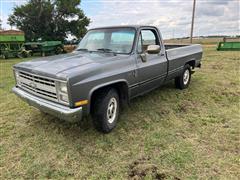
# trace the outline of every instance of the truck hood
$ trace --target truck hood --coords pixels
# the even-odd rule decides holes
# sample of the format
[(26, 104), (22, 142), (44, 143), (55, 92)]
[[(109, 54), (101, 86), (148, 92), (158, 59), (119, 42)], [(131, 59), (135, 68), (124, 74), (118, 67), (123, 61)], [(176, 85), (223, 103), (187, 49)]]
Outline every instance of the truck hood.
[[(71, 73), (71, 70), (80, 66), (85, 66), (87, 68), (91, 67), (97, 64), (101, 64), (107, 61), (111, 61), (115, 59), (119, 59), (114, 54), (110, 53), (98, 53), (78, 52), (74, 52), (72, 53), (54, 56), (44, 57), (35, 59), (31, 61), (28, 61), (20, 63), (15, 65), (14, 68), (26, 71), (35, 74), (57, 78), (55, 77), (66, 79), (69, 73)], [(80, 69), (85, 68), (83, 67)]]

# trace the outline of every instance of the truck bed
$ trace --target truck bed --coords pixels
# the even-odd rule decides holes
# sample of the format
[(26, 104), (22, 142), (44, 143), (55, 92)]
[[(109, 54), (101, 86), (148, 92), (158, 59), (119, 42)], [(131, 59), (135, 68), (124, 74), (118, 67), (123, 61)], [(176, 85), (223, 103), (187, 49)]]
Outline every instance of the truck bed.
[(165, 49), (167, 50), (177, 48), (188, 46), (192, 46), (189, 44), (165, 44)]
[(181, 58), (181, 59), (185, 57), (187, 61), (188, 60), (189, 62), (189, 57), (191, 56), (192, 58), (190, 59), (195, 60), (199, 60), (202, 58), (196, 55), (202, 55), (202, 49), (201, 45), (197, 44), (188, 44), (190, 45), (182, 44), (166, 44), (165, 47), (168, 60), (172, 60)]
[(166, 51), (166, 55), (169, 63), (169, 79), (177, 75), (181, 72), (186, 62), (192, 61), (195, 63), (194, 66), (194, 67), (198, 67), (200, 65), (200, 61), (202, 57), (202, 49), (201, 45), (197, 44), (190, 44), (188, 45), (184, 44), (180, 45), (176, 44), (166, 44), (165, 47)]

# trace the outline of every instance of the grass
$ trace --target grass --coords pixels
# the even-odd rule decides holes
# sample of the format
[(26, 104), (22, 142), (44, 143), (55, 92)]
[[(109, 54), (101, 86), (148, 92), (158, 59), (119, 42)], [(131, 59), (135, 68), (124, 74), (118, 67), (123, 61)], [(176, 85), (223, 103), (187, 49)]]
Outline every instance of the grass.
[(10, 90), (14, 85), (14, 79), (12, 73), (12, 65), (21, 61), (21, 59), (5, 60), (0, 60), (0, 151), (0, 179), (9, 179), (24, 178), (29, 179), (50, 178), (55, 179), (64, 178), (87, 179), (129, 179), (133, 178), (158, 179), (239, 179), (240, 159), (240, 120), (239, 104), (240, 94), (239, 52), (217, 52), (214, 47), (204, 47), (203, 67), (194, 74), (189, 88), (182, 91), (175, 89), (173, 81), (156, 90), (132, 101), (131, 106), (123, 111), (117, 127), (112, 133), (104, 135), (96, 131), (91, 124), (91, 119), (87, 117), (84, 121), (74, 124), (66, 123), (48, 115), (43, 114), (37, 110), (30, 107), (14, 95)]

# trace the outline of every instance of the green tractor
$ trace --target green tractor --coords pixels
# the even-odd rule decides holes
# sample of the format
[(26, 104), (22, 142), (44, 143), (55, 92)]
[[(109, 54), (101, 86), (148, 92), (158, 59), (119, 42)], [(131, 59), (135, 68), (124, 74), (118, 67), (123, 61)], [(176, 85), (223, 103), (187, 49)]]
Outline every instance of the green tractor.
[(10, 57), (26, 57), (28, 56), (28, 52), (24, 49), (24, 45), (25, 39), (24, 34), (22, 31), (14, 30), (8, 30), (4, 31), (0, 31), (0, 57), (1, 55), (4, 59), (8, 59)]
[(219, 51), (240, 51), (240, 38), (223, 38), (223, 41), (221, 42), (219, 42), (217, 49)]

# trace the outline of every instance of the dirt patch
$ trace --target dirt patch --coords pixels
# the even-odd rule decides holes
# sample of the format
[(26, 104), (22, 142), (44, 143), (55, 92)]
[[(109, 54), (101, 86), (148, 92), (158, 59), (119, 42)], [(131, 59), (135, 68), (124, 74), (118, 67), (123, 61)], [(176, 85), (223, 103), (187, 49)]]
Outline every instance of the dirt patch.
[(145, 178), (146, 177), (153, 179), (161, 180), (165, 179), (169, 179), (170, 177), (177, 180), (180, 180), (180, 178), (174, 177), (169, 176), (168, 174), (159, 172), (159, 170), (157, 166), (155, 164), (151, 163), (151, 158), (149, 157), (141, 157), (133, 162), (129, 167), (129, 179), (134, 180), (141, 180)]
[(215, 70), (223, 70), (224, 69), (223, 65), (219, 64), (214, 64), (214, 66), (213, 64), (211, 68)]
[(228, 90), (221, 92), (221, 95), (228, 97), (232, 97), (230, 96), (235, 97), (239, 97), (240, 95), (240, 91), (233, 91), (235, 92), (231, 91), (226, 91)]
[(201, 102), (186, 101), (182, 101), (182, 102), (178, 107), (178, 111), (180, 112), (184, 112), (185, 113), (190, 111), (194, 109), (199, 106), (201, 105), (199, 103)]

